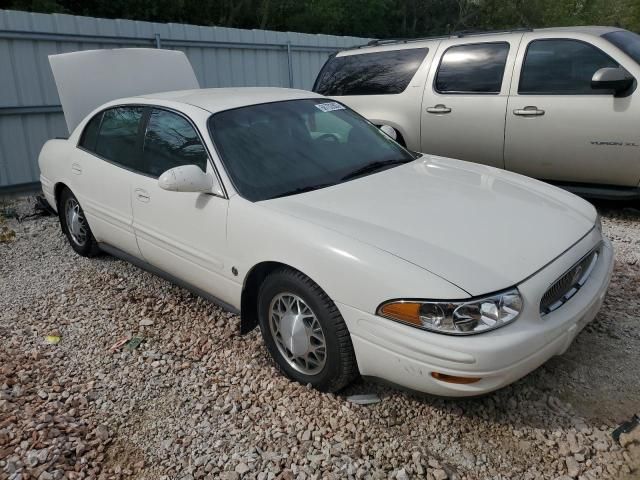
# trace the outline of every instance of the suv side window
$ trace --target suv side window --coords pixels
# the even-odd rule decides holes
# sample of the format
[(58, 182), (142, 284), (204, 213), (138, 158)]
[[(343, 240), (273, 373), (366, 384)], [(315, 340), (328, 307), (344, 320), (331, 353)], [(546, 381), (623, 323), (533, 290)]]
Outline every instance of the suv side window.
[(507, 42), (468, 44), (449, 47), (442, 57), (435, 81), (435, 90), (439, 93), (471, 93), (496, 94), (500, 92), (502, 85), (506, 62), (510, 46)]
[(196, 165), (206, 172), (208, 158), (206, 150), (193, 126), (183, 116), (161, 109), (153, 109), (149, 118), (144, 138), (143, 153), (143, 173), (156, 177), (168, 170), (175, 167), (192, 164)]
[[(112, 162), (132, 170), (137, 170), (139, 156), (138, 135), (144, 108), (135, 106), (129, 107), (117, 107), (104, 111), (95, 146), (95, 153)], [(89, 132), (86, 132), (86, 138), (89, 139)]]
[(563, 94), (567, 95), (592, 94), (610, 94), (605, 90), (595, 90), (591, 88), (591, 79), (597, 70), (608, 67), (615, 68), (620, 65), (596, 47), (583, 41), (568, 39), (542, 39), (533, 41), (529, 44), (523, 64), (518, 91), (519, 94)]
[(330, 58), (325, 65), (319, 75), (314, 86), (314, 91), (321, 94), (330, 96), (351, 95), (372, 95), (397, 94), (402, 92), (406, 89), (428, 52), (428, 48), (414, 48), (343, 56)]

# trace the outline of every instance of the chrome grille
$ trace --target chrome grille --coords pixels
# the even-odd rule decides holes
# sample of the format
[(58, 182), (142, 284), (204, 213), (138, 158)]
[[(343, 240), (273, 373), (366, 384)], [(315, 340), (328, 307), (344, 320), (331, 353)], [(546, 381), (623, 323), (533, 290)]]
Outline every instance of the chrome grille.
[(540, 311), (541, 315), (545, 315), (559, 308), (578, 292), (581, 287), (586, 283), (597, 261), (599, 253), (597, 248), (587, 255), (558, 279), (545, 293), (542, 298), (540, 305)]

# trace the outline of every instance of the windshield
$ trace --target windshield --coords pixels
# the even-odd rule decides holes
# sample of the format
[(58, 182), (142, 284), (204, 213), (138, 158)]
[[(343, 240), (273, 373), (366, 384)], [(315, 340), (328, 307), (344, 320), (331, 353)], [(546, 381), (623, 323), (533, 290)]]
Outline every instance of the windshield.
[(640, 35), (624, 30), (611, 32), (601, 36), (609, 41), (635, 60), (640, 65)]
[(209, 118), (209, 130), (227, 171), (240, 195), (251, 201), (257, 201), (304, 192), (339, 183), (398, 164), (412, 161), (414, 156), (360, 116), (340, 103), (321, 98), (277, 102), (243, 107), (214, 114)]

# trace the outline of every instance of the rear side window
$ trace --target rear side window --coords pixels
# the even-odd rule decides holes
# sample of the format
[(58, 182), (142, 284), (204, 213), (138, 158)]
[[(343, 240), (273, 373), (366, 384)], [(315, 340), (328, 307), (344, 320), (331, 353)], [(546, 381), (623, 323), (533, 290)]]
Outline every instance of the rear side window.
[(610, 94), (604, 90), (595, 90), (591, 88), (591, 81), (595, 72), (602, 68), (615, 68), (620, 65), (596, 47), (583, 41), (568, 39), (545, 39), (533, 41), (529, 44), (522, 69), (518, 94), (563, 94), (567, 95), (590, 94)]
[(98, 133), (103, 114), (103, 112), (100, 112), (93, 117), (87, 124), (82, 134), (79, 144), (81, 147), (92, 152), (96, 151), (95, 150)]
[(461, 45), (450, 47), (443, 55), (435, 81), (435, 90), (440, 93), (499, 93), (501, 89), (505, 66), (509, 50), (509, 44), (505, 42)]
[(417, 48), (362, 54), (350, 55), (331, 58), (322, 69), (316, 81), (313, 91), (325, 95), (368, 95), (397, 94), (402, 92), (406, 89), (428, 52), (428, 48)]
[(138, 146), (138, 134), (143, 113), (143, 107), (118, 107), (104, 111), (97, 139), (95, 152), (102, 157), (126, 168), (134, 170), (138, 170), (139, 151)]
[(143, 172), (156, 178), (171, 168), (187, 165), (196, 165), (205, 172), (208, 158), (205, 148), (191, 123), (180, 115), (162, 109), (154, 109), (149, 118), (144, 139), (143, 154), (144, 161)]

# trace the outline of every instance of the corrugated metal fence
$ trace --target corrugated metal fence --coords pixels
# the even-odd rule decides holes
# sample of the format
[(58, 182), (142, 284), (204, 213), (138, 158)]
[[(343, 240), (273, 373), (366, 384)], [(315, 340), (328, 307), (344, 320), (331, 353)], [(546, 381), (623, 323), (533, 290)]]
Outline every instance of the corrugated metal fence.
[(52, 15), (0, 10), (0, 191), (33, 187), (39, 178), (37, 157), (43, 143), (48, 139), (68, 134), (47, 57), (51, 54), (102, 48), (147, 47), (175, 49), (184, 51), (192, 64), (202, 87), (246, 86), (274, 86), (310, 89), (317, 73), (330, 53), (346, 47), (366, 43), (369, 39), (258, 30), (244, 30), (227, 28), (103, 19), (56, 14)]

